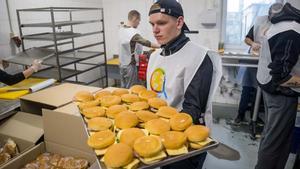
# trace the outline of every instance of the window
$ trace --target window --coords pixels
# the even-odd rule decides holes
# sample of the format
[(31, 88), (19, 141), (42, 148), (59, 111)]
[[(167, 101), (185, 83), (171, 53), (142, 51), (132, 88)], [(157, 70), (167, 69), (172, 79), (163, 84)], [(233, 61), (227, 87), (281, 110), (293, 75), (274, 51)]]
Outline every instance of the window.
[(271, 4), (275, 2), (275, 0), (226, 0), (224, 5), (223, 14), (224, 15), (223, 19), (225, 19), (225, 23), (223, 23), (223, 30), (225, 30), (223, 33), (223, 38), (225, 43), (225, 47), (228, 48), (240, 48), (244, 46), (244, 42), (243, 42), (246, 35), (253, 24), (257, 16), (267, 15), (268, 14), (268, 10)]

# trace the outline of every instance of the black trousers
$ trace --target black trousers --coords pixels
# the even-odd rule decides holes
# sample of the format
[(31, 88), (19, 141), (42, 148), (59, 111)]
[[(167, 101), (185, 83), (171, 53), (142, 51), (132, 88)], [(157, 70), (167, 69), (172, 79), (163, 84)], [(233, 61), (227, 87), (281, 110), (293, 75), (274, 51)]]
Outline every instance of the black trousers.
[(170, 164), (166, 166), (163, 166), (162, 169), (202, 169), (202, 167), (207, 155), (206, 151), (205, 153), (203, 153), (199, 155), (174, 163)]
[[(253, 111), (255, 102), (256, 92), (257, 91), (255, 87), (243, 86), (242, 90), (241, 97), (239, 104), (238, 115), (239, 118), (244, 119), (246, 111), (249, 110), (250, 110), (251, 114)], [(251, 104), (250, 108), (249, 105), (249, 104)], [(251, 116), (252, 118), (252, 113)]]
[(297, 110), (298, 101), (298, 97), (289, 97), (281, 95), (274, 95), (263, 91), (263, 95), (265, 107), (265, 124), (258, 152), (258, 160), (255, 169), (284, 169), (287, 160), (290, 152), (293, 130), (294, 129)]

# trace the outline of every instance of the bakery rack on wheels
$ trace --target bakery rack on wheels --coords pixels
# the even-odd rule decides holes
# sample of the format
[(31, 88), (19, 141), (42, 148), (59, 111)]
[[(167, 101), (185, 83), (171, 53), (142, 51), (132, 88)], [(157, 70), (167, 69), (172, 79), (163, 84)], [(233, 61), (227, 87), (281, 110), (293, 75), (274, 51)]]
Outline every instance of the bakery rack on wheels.
[[(17, 16), (22, 44), (22, 52), (8, 59), (9, 62), (28, 65), (35, 59), (39, 59), (43, 60), (43, 69), (33, 75), (36, 77), (49, 78), (57, 79), (60, 82), (69, 82), (86, 84), (94, 84), (99, 81), (100, 87), (105, 87), (108, 85), (106, 61), (107, 63), (104, 30), (104, 21), (103, 8), (90, 8), (68, 7), (48, 7), (44, 8), (18, 9), (17, 12)], [(49, 18), (48, 22), (39, 22), (45, 18)], [(88, 20), (81, 19), (83, 18), (88, 19)]]

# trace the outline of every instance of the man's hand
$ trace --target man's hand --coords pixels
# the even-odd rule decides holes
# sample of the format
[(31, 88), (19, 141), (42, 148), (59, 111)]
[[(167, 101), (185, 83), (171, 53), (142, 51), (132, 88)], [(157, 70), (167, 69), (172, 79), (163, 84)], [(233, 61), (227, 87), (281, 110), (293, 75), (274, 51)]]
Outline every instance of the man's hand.
[(261, 44), (253, 42), (251, 46), (253, 51), (259, 51), (260, 47), (261, 49)]

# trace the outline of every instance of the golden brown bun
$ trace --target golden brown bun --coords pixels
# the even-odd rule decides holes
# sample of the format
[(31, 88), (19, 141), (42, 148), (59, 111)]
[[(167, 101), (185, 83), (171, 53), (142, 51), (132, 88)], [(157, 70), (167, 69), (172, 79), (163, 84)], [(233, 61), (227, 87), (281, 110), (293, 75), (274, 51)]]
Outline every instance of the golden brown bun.
[(80, 91), (76, 93), (74, 99), (74, 101), (83, 102), (91, 101), (94, 100), (94, 97), (92, 93), (88, 91)]
[(148, 101), (148, 99), (157, 97), (157, 93), (153, 91), (149, 90), (144, 90), (140, 92), (139, 91), (139, 96), (142, 100), (147, 101)]
[(103, 90), (105, 91), (101, 90), (103, 91), (98, 91), (95, 95), (95, 99), (101, 100), (100, 99), (105, 96), (111, 95), (113, 94), (109, 91)]
[(199, 149), (205, 146), (200, 144), (199, 144), (191, 142), (190, 141), (189, 146), (194, 149)]
[(127, 103), (131, 103), (136, 102), (140, 100), (138, 96), (133, 94), (125, 94), (121, 96), (123, 102)]
[(166, 149), (178, 149), (180, 148), (186, 143), (187, 139), (186, 135), (182, 132), (176, 131), (168, 131), (164, 133), (160, 134), (161, 140), (163, 144)]
[(89, 118), (100, 117), (105, 116), (105, 109), (103, 107), (95, 106), (96, 107), (92, 107), (86, 108), (82, 110), (82, 114), (87, 118)]
[(118, 96), (112, 95), (108, 95), (110, 96), (105, 96), (100, 99), (101, 106), (108, 107), (112, 106), (113, 105), (117, 105), (121, 103), (121, 98)]
[(106, 166), (114, 168), (117, 168), (125, 166), (131, 162), (133, 161), (133, 152), (132, 148), (127, 145), (122, 143), (118, 143), (111, 146), (110, 146), (104, 155), (104, 162)]
[(149, 134), (159, 135), (165, 132), (170, 130), (170, 124), (167, 122), (163, 120), (159, 119), (155, 119), (148, 121), (145, 125), (145, 129), (149, 131), (151, 133)]
[(132, 112), (128, 111), (124, 111), (120, 113), (115, 117), (115, 125), (117, 128), (124, 129), (134, 127), (138, 124), (138, 119), (136, 115)]
[(103, 130), (105, 131), (101, 131), (97, 132), (89, 137), (87, 144), (91, 147), (95, 149), (102, 149), (107, 147), (111, 145), (115, 142), (115, 135), (112, 131), (108, 130)]
[(129, 93), (128, 89), (122, 88), (117, 88), (119, 89), (115, 89), (112, 93), (113, 95), (122, 96), (124, 94), (129, 94)]
[(112, 105), (114, 106), (110, 106), (107, 110), (106, 113), (107, 117), (114, 119), (117, 114), (119, 114), (119, 113), (127, 110), (127, 107), (124, 105)]
[(149, 104), (147, 102), (143, 101), (138, 101), (140, 102), (135, 102), (130, 105), (129, 106), (129, 110), (130, 110), (134, 111), (145, 110), (149, 108)]
[(122, 130), (122, 132), (120, 136), (120, 143), (124, 143), (130, 146), (131, 147), (133, 147), (134, 141), (138, 138), (144, 136), (145, 136), (145, 134), (141, 129), (137, 128), (129, 128)]
[(161, 117), (169, 119), (170, 118), (174, 115), (178, 113), (179, 113), (175, 108), (168, 106), (163, 106), (159, 108), (156, 114)]
[(159, 138), (160, 137), (152, 136), (145, 136), (138, 138), (134, 143), (134, 147), (133, 145), (134, 150), (139, 156), (144, 157), (152, 157), (156, 155), (160, 152), (161, 152), (162, 148), (162, 144)]
[(191, 142), (199, 142), (203, 141), (207, 138), (209, 137), (210, 129), (202, 125), (193, 125), (191, 126), (184, 131), (184, 132), (187, 136), (188, 140)]
[(130, 90), (132, 94), (137, 94), (137, 95), (142, 91), (147, 90), (144, 86), (140, 85), (134, 85), (131, 87), (130, 87), (129, 91)]
[(158, 98), (152, 98), (148, 100), (148, 105), (149, 103), (150, 107), (157, 109), (158, 109), (163, 106), (167, 106), (167, 102), (165, 100)]
[(170, 123), (172, 130), (178, 131), (182, 131), (186, 129), (190, 126), (191, 126), (193, 121), (192, 122), (192, 118), (189, 114), (183, 113), (179, 113), (175, 115), (170, 118)]
[(157, 119), (158, 117), (156, 114), (146, 110), (139, 110), (141, 111), (137, 111), (136, 114), (139, 120), (143, 122), (147, 122), (153, 119)]
[(107, 118), (101, 117), (96, 117), (91, 119), (87, 122), (88, 128), (89, 130), (96, 131), (101, 131), (106, 130), (111, 128), (113, 124), (111, 120)]
[(94, 101), (83, 102), (79, 103), (78, 107), (81, 109), (83, 109), (91, 107), (98, 106), (100, 104), (98, 100), (92, 100)]

